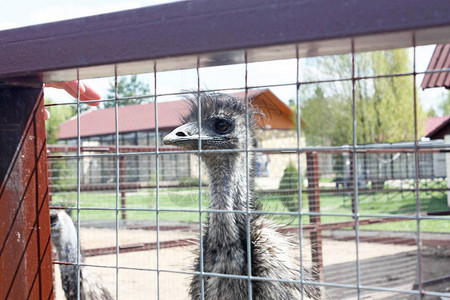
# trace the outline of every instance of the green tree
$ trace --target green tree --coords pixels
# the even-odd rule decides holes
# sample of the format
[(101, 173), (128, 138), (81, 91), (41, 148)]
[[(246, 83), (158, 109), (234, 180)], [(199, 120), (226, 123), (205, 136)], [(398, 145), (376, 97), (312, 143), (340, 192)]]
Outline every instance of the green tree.
[[(383, 78), (356, 80), (355, 85), (356, 117), (357, 125), (357, 144), (363, 144), (408, 141), (414, 138), (413, 76), (397, 76)], [(301, 115), (306, 125), (304, 130), (308, 144), (334, 145), (352, 144), (353, 140), (352, 82), (348, 80), (317, 85), (300, 89), (301, 105)], [(370, 52), (357, 54), (355, 61), (355, 77), (405, 73), (410, 71), (411, 65), (407, 49), (399, 49), (395, 50)], [(342, 56), (321, 57), (314, 60), (315, 67), (320, 70), (326, 70), (326, 75), (336, 78), (348, 78), (352, 73), (352, 64), (350, 55), (340, 55)], [(419, 133), (422, 133), (422, 126), (425, 116), (419, 103), (417, 109), (418, 115)]]
[(342, 97), (338, 95), (331, 97), (326, 97), (322, 88), (319, 86), (314, 90), (314, 94), (303, 102), (301, 106), (301, 115), (306, 124), (304, 130), (308, 144), (315, 145), (341, 145), (351, 142), (352, 133), (351, 120), (351, 104)]
[[(58, 140), (59, 126), (65, 121), (76, 115), (77, 111), (76, 105), (56, 105), (47, 107), (50, 113), (50, 119), (46, 121), (46, 137), (48, 145), (56, 144)], [(52, 182), (51, 183), (54, 189), (54, 194), (59, 186), (76, 185), (76, 175), (74, 178), (72, 169), (75, 167), (69, 160), (62, 158), (49, 158)], [(65, 201), (60, 205), (74, 205), (66, 201)], [(50, 100), (46, 100), (46, 104), (53, 104), (54, 102)], [(56, 153), (51, 153), (55, 155)]]
[(446, 92), (446, 96), (442, 102), (440, 103), (439, 108), (442, 112), (444, 116), (450, 115), (450, 92), (448, 89)]
[[(76, 106), (72, 105), (58, 105), (54, 106), (48, 106), (47, 108), (51, 115), (50, 119), (46, 121), (46, 130), (47, 144), (56, 144), (58, 138), (59, 128), (60, 124), (67, 120), (76, 115)], [(54, 104), (50, 99), (45, 103), (50, 104)]]
[[(150, 91), (150, 88), (148, 84), (142, 81), (138, 80), (137, 75), (132, 75), (119, 78), (117, 82), (117, 96), (120, 98), (125, 98), (132, 97), (149, 95)], [(138, 99), (134, 99), (131, 101), (119, 100), (118, 105), (121, 106), (125, 105), (142, 103), (149, 100), (145, 98), (140, 98)], [(116, 95), (115, 92), (116, 90), (114, 81), (110, 81), (107, 95), (108, 99), (115, 99)], [(113, 101), (109, 102), (103, 102), (102, 105), (105, 108), (114, 106), (114, 102)]]
[[(357, 139), (359, 144), (394, 142), (407, 141), (414, 140), (414, 116), (413, 87), (413, 76), (396, 76), (369, 80), (363, 80), (357, 81), (356, 96), (358, 131)], [(361, 68), (356, 70), (359, 72), (366, 68), (364, 74), (374, 75), (381, 74), (395, 74), (408, 72), (412, 68), (407, 49), (398, 49), (389, 51), (380, 51), (361, 54)], [(424, 129), (422, 129), (425, 116), (421, 108), (419, 100), (417, 108), (419, 131), (419, 136)]]

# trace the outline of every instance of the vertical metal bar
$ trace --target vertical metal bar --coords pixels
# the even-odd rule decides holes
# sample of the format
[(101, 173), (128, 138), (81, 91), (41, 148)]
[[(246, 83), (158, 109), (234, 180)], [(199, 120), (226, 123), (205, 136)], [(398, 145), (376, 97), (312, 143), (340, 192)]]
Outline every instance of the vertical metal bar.
[(300, 87), (299, 80), (300, 67), (299, 66), (300, 62), (298, 45), (296, 45), (296, 100), (295, 98), (296, 103), (297, 119), (297, 151), (298, 185), (298, 195), (299, 209), (298, 213), (299, 223), (299, 249), (300, 261), (301, 299), (304, 299), (304, 278), (303, 255), (303, 238), (302, 215), (302, 200), (303, 202), (302, 193), (302, 187), (301, 164), (301, 114), (299, 100), (299, 91)]
[(41, 86), (31, 87), (1, 85), (0, 90), (0, 151), (1, 155), (0, 166), (0, 299), (53, 299), (53, 282), (51, 258), (50, 220), (49, 213), (46, 150), (44, 116), (44, 101)]
[(120, 177), (119, 173), (120, 169), (119, 154), (120, 135), (119, 134), (119, 122), (118, 99), (119, 99), (118, 92), (118, 85), (117, 64), (114, 67), (115, 94), (114, 108), (115, 110), (115, 163), (116, 170), (115, 174), (116, 188), (115, 193), (116, 191), (115, 216), (115, 229), (116, 247), (115, 252), (116, 258), (115, 283), (116, 295), (116, 299), (119, 299), (119, 287), (118, 283), (119, 277), (119, 227), (119, 209), (120, 205), (119, 203), (120, 181)]
[(361, 283), (360, 274), (359, 247), (359, 206), (358, 173), (357, 175), (358, 165), (356, 148), (357, 142), (357, 130), (356, 107), (356, 95), (355, 97), (356, 90), (355, 83), (356, 85), (355, 72), (355, 56), (354, 41), (352, 38), (351, 42), (352, 52), (352, 109), (353, 129), (352, 127), (353, 135), (352, 149), (353, 173), (353, 195), (352, 199), (354, 198), (352, 205), (355, 223), (354, 230), (355, 228), (355, 236), (356, 258), (357, 289), (357, 296), (359, 300), (361, 297), (361, 291), (360, 287)]
[[(309, 211), (312, 212), (320, 213), (320, 198), (318, 164), (318, 152), (307, 152), (307, 167), (308, 189), (307, 187), (308, 199)], [(311, 250), (312, 260), (314, 264), (317, 269), (317, 273), (313, 273), (314, 280), (319, 281), (324, 281), (324, 275), (322, 253), (322, 239), (321, 230), (317, 225), (314, 230), (312, 230), (310, 234), (311, 244)], [(310, 215), (310, 224), (320, 224), (321, 220), (320, 215)]]
[(416, 82), (416, 44), (415, 33), (412, 33), (413, 47), (413, 94), (414, 116), (414, 144), (415, 166), (415, 184), (416, 204), (416, 208), (417, 238), (417, 278), (418, 282), (417, 286), (420, 293), (420, 299), (423, 299), (423, 280), (422, 249), (420, 215), (420, 208), (419, 177), (420, 172), (419, 155), (418, 148), (419, 144), (418, 137), (417, 105)]
[(80, 261), (81, 256), (80, 233), (80, 210), (81, 176), (82, 172), (81, 167), (81, 130), (80, 115), (81, 111), (80, 104), (80, 88), (79, 69), (77, 69), (77, 207), (77, 257), (76, 261), (77, 273), (77, 299), (81, 299), (81, 276)]
[[(199, 184), (199, 225), (200, 247), (200, 262), (199, 260), (200, 268), (201, 290), (201, 299), (204, 300), (205, 295), (204, 278), (203, 271), (204, 273), (204, 256), (203, 247), (204, 243), (203, 238), (202, 215), (202, 171), (201, 167), (202, 163), (201, 150), (201, 138), (199, 138), (198, 147), (198, 162)], [(200, 82), (200, 75), (199, 71), (200, 63), (200, 59), (198, 56), (197, 61), (197, 65), (196, 69), (197, 73), (197, 86), (198, 112), (198, 119), (199, 137), (201, 137), (201, 130), (202, 132), (201, 123), (201, 108), (200, 93), (201, 89)]]
[(159, 211), (160, 207), (159, 205), (160, 197), (159, 199), (160, 193), (160, 179), (159, 175), (160, 171), (159, 138), (159, 131), (158, 112), (157, 97), (158, 99), (157, 88), (157, 65), (155, 60), (154, 65), (154, 86), (155, 92), (154, 103), (155, 111), (154, 109), (155, 117), (155, 149), (156, 155), (155, 153), (156, 181), (156, 227), (157, 259), (157, 299), (160, 299), (160, 235), (159, 237), (160, 232)]
[(250, 202), (249, 204), (250, 196), (250, 186), (249, 188), (250, 181), (249, 174), (250, 170), (249, 165), (250, 164), (249, 157), (249, 126), (248, 103), (248, 59), (247, 50), (245, 50), (245, 95), (244, 102), (245, 100), (246, 128), (246, 141), (245, 145), (246, 165), (246, 229), (247, 251), (247, 259), (248, 281), (248, 299), (252, 300), (252, 283), (251, 279), (252, 275), (252, 271), (251, 264), (252, 260), (251, 253), (251, 245), (250, 222)]
[[(121, 156), (119, 157), (120, 173), (120, 182), (121, 182), (125, 183), (126, 179), (126, 171), (125, 156)], [(126, 209), (125, 211), (126, 205), (126, 192), (124, 188), (121, 192), (121, 207), (122, 209), (121, 214), (121, 218), (122, 220), (126, 220)]]

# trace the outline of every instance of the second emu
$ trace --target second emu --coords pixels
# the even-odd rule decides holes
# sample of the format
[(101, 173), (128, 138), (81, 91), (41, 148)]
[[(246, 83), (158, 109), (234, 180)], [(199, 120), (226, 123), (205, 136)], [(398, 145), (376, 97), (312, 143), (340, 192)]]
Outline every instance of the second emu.
[[(207, 273), (248, 276), (247, 217), (245, 213), (248, 199), (250, 210), (259, 210), (253, 192), (253, 175), (248, 181), (249, 186), (247, 190), (247, 156), (251, 175), (253, 171), (253, 152), (236, 151), (226, 152), (202, 152), (202, 159), (208, 171), (210, 184), (210, 209), (215, 210), (222, 210), (231, 212), (215, 212), (209, 214), (203, 238), (203, 271)], [(177, 128), (165, 137), (163, 141), (165, 145), (174, 145), (189, 150), (196, 150), (201, 139), (202, 150), (239, 149), (253, 148), (253, 133), (256, 123), (252, 108), (246, 109), (247, 104), (245, 100), (236, 98), (230, 95), (205, 93), (192, 100), (189, 114), (183, 118), (185, 124)], [(251, 275), (255, 277), (271, 278), (277, 280), (300, 280), (300, 266), (298, 258), (298, 249), (293, 241), (279, 232), (278, 227), (273, 221), (260, 214), (249, 214), (251, 248)], [(298, 283), (264, 280), (252, 280), (252, 299), (301, 299), (301, 294), (310, 299), (319, 299), (320, 291), (313, 285), (302, 285)], [(236, 279), (204, 274), (204, 299), (248, 299), (249, 294), (248, 279)], [(191, 299), (201, 299), (202, 283), (200, 275), (194, 275), (190, 288)], [(196, 259), (195, 271), (200, 272), (200, 257)], [(198, 126), (199, 106), (200, 101), (201, 131)], [(247, 134), (246, 120), (248, 116), (249, 129)]]
[[(67, 300), (73, 300), (78, 299), (78, 293), (81, 300), (112, 300), (112, 297), (100, 278), (85, 267), (80, 267), (80, 289), (78, 292), (78, 281), (77, 283), (78, 273), (77, 267), (75, 264), (77, 261), (77, 234), (76, 229), (70, 216), (63, 210), (51, 210), (50, 214), (51, 222), (51, 233), (52, 243), (56, 249), (58, 254), (58, 258), (60, 261), (73, 264), (62, 264), (59, 266), (61, 275), (62, 286)], [(83, 263), (83, 258), (80, 254), (79, 261)]]

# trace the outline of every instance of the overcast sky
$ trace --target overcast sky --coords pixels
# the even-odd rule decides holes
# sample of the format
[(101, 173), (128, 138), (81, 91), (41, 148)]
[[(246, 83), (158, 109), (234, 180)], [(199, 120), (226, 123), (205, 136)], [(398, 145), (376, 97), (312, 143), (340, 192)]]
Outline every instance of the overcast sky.
[(68, 19), (104, 13), (153, 5), (171, 2), (176, 0), (133, 0), (131, 1), (109, 0), (20, 0), (0, 0), (0, 29), (19, 27)]
[[(175, 0), (135, 0), (131, 1), (107, 0), (44, 0), (0, 0), (0, 30), (5, 29), (86, 16), (171, 2)], [(295, 82), (295, 60), (281, 62), (256, 64), (249, 67), (249, 84), (266, 84), (290, 82)], [(243, 82), (244, 67), (238, 65), (229, 67), (204, 70), (200, 75), (202, 79), (202, 86), (209, 89), (235, 86)], [(188, 70), (181, 74), (177, 72), (170, 72), (158, 77), (158, 92), (167, 92), (196, 88), (196, 73)], [(432, 89), (420, 93), (424, 109), (431, 107), (437, 108), (439, 102), (443, 99), (444, 89)], [(417, 71), (425, 70), (432, 54), (434, 46), (417, 47)], [(295, 97), (295, 87), (286, 87), (284, 88), (272, 88), (276, 95), (284, 101)], [(46, 89), (46, 95), (57, 101), (67, 101), (71, 99), (65, 93), (51, 89)], [(108, 86), (108, 80), (92, 80), (92, 85), (105, 97)], [(417, 84), (420, 85), (421, 76), (418, 76)]]

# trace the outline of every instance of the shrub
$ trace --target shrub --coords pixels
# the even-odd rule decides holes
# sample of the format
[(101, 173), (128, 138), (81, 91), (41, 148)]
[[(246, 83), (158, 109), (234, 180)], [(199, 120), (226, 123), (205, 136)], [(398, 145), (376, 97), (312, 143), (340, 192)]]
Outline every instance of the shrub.
[[(288, 166), (285, 168), (284, 173), (280, 181), (279, 190), (296, 190), (298, 191), (299, 187), (298, 182), (298, 171), (293, 162), (289, 162)], [(297, 212), (299, 209), (298, 196), (298, 192), (283, 194), (282, 195), (283, 203), (288, 210), (292, 212)]]

